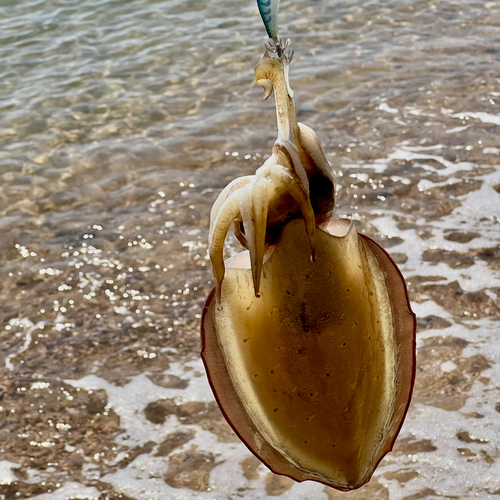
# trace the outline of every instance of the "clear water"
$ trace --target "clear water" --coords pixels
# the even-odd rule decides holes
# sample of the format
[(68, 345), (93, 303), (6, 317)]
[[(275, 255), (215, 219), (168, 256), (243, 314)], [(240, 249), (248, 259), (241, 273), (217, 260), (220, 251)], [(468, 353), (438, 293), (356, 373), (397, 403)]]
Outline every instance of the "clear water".
[[(499, 3), (439, 0), (281, 2), (281, 32), (291, 37), (295, 55), (290, 73), (300, 119), (319, 133), (338, 178), (338, 215), (354, 218), (359, 228), (393, 253), (404, 274), (419, 321), (417, 379), (412, 406), (394, 451), (382, 462), (370, 484), (355, 493), (341, 494), (314, 483), (297, 484), (269, 473), (234, 436), (216, 408), (198, 356), (200, 311), (213, 282), (207, 259), (208, 212), (219, 191), (233, 178), (253, 173), (270, 151), (276, 133), (273, 103), (261, 101), (261, 89), (253, 83), (253, 68), (263, 53), (264, 30), (253, 1), (212, 2), (167, 0), (3, 0), (0, 4), (0, 258), (1, 342), (0, 497), (46, 499), (232, 499), (241, 498), (414, 500), (424, 498), (494, 499), (500, 492), (500, 374), (498, 338), (500, 314), (500, 76), (498, 72), (500, 9)], [(238, 249), (230, 239), (228, 252)]]

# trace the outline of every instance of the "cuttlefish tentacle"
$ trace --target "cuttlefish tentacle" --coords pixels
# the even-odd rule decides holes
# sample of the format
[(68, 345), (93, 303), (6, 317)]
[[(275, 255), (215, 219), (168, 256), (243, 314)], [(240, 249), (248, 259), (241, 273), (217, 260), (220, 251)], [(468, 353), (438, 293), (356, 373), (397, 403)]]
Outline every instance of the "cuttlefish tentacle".
[(209, 242), (211, 241), (215, 223), (221, 208), (226, 200), (237, 190), (250, 183), (254, 179), (255, 175), (251, 175), (238, 178), (230, 182), (223, 190), (219, 195), (214, 203), (211, 210), (210, 217)]
[(241, 217), (239, 200), (244, 194), (244, 190), (248, 190), (248, 184), (238, 191), (234, 191), (231, 195), (227, 197), (220, 208), (214, 221), (212, 229), (209, 236), (209, 253), (216, 282), (215, 285), (218, 303), (220, 303), (221, 291), (221, 286), (225, 273), (225, 268), (223, 254), (225, 240), (230, 227), (235, 219)]

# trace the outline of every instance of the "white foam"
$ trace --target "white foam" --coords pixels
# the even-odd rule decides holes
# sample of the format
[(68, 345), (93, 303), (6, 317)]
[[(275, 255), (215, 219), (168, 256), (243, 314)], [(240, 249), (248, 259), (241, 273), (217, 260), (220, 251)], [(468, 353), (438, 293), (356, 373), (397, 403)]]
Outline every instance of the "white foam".
[[(130, 382), (122, 387), (111, 384), (104, 379), (91, 374), (79, 380), (64, 380), (68, 384), (88, 391), (101, 389), (105, 390), (108, 398), (108, 403), (113, 410), (120, 418), (120, 426), (127, 430), (121, 437), (121, 444), (126, 442), (130, 446), (142, 445), (150, 441), (157, 441), (163, 434), (167, 435), (171, 428), (162, 429), (159, 425), (153, 424), (145, 417), (144, 410), (149, 403), (164, 399), (171, 399), (180, 404), (191, 401), (197, 401), (206, 402), (214, 399), (200, 361), (186, 364), (173, 363), (166, 373), (172, 375), (181, 376), (185, 378), (189, 377), (189, 386), (185, 389), (165, 388), (155, 385), (148, 377), (146, 372), (133, 377)], [(190, 368), (192, 373), (187, 375), (186, 368)], [(193, 367), (199, 369), (194, 371)]]
[(5, 365), (8, 370), (13, 371), (15, 367), (11, 360), (27, 350), (31, 344), (32, 340), (32, 333), (35, 331), (44, 327), (45, 323), (44, 321), (41, 321), (35, 324), (34, 324), (27, 318), (14, 318), (9, 321), (9, 327), (15, 326), (20, 327), (26, 330), (25, 336), (25, 340), (22, 346), (16, 352), (9, 355), (5, 358)]
[(463, 197), (462, 204), (454, 210), (453, 214), (464, 216), (469, 220), (473, 219), (490, 218), (500, 218), (500, 196), (489, 183), (484, 182), (479, 190), (472, 191)]
[(437, 114), (425, 112), (420, 108), (419, 108), (412, 106), (406, 106), (404, 109), (404, 114), (410, 114), (416, 116), (420, 116), (435, 117), (436, 115)]
[(409, 185), (411, 184), (411, 180), (408, 178), (406, 178), (398, 176), (391, 176), (391, 180), (394, 182), (400, 182), (405, 185)]
[(418, 190), (422, 192), (428, 191), (437, 187), (442, 187), (448, 185), (457, 184), (463, 182), (459, 179), (451, 177), (445, 181), (436, 183), (429, 180), (425, 179), (420, 180), (417, 186)]
[(84, 486), (83, 484), (75, 482), (66, 482), (63, 486), (49, 493), (45, 493), (31, 498), (34, 500), (71, 500), (75, 499), (90, 500), (98, 500), (101, 494), (101, 493), (97, 488)]
[(378, 108), (379, 110), (387, 112), (393, 114), (398, 113), (399, 110), (396, 108), (392, 108), (387, 105), (388, 104), (384, 102), (380, 104)]
[(469, 128), (470, 126), (471, 125), (466, 125), (464, 126), (460, 126), (456, 127), (446, 130), (447, 135), (448, 134), (451, 134), (461, 132)]
[[(377, 163), (382, 162), (388, 163), (394, 160), (403, 160), (407, 161), (418, 160), (424, 160), (426, 159), (433, 160), (441, 164), (444, 168), (440, 169), (428, 164), (422, 163), (424, 164), (418, 165), (425, 170), (436, 172), (443, 176), (450, 176), (460, 171), (469, 171), (474, 169), (475, 165), (470, 162), (452, 162), (440, 156), (419, 152), (415, 152), (415, 148), (405, 147), (398, 148), (385, 159), (381, 160), (377, 160)], [(425, 148), (429, 150), (433, 148)]]
[[(444, 233), (438, 230), (428, 239), (424, 241), (418, 235), (415, 229), (401, 230), (397, 227), (397, 223), (392, 216), (384, 216), (371, 221), (372, 225), (382, 234), (390, 238), (398, 237), (404, 239), (402, 243), (391, 248), (391, 252), (402, 252), (408, 256), (407, 262), (401, 266), (403, 273), (407, 276), (411, 273), (415, 273), (421, 276), (433, 277), (432, 283), (443, 283), (457, 281), (462, 289), (469, 292), (477, 291), (486, 288), (494, 288), (500, 286), (500, 273), (491, 270), (486, 262), (478, 260), (471, 266), (464, 268), (453, 268), (444, 262), (428, 262), (422, 261), (422, 255), (425, 250), (434, 249), (444, 249), (464, 252), (469, 248), (481, 248), (480, 244), (488, 240), (472, 241), (467, 245), (451, 242), (444, 239)], [(434, 280), (436, 276), (442, 277), (441, 281)]]
[(456, 369), (457, 367), (457, 365), (451, 361), (445, 361), (447, 362), (443, 362), (440, 367), (441, 371), (448, 373)]
[[(115, 439), (118, 445), (126, 445), (126, 451), (130, 447), (144, 444), (149, 441), (160, 443), (169, 433), (188, 428), (195, 431), (194, 438), (183, 446), (176, 449), (174, 453), (194, 450), (198, 453), (213, 455), (219, 464), (210, 472), (209, 490), (200, 492), (185, 488), (172, 488), (163, 479), (169, 465), (169, 457), (155, 457), (155, 451), (140, 455), (124, 468), (100, 478), (104, 482), (112, 485), (116, 491), (134, 498), (142, 498), (150, 500), (193, 500), (229, 500), (234, 498), (234, 492), (241, 488), (249, 488), (245, 493), (245, 498), (252, 499), (266, 498), (265, 481), (268, 471), (262, 464), (257, 471), (258, 479), (252, 481), (245, 478), (240, 462), (251, 454), (242, 443), (220, 443), (215, 435), (195, 425), (183, 425), (174, 415), (168, 416), (163, 424), (153, 424), (145, 418), (144, 409), (151, 402), (163, 399), (173, 399), (179, 404), (189, 401), (214, 401), (199, 359), (185, 364), (173, 363), (164, 374), (179, 376), (190, 379), (187, 389), (168, 389), (156, 386), (144, 373), (132, 378), (129, 383), (122, 387), (118, 387), (95, 375), (90, 375), (78, 380), (65, 380), (67, 384), (87, 390), (105, 389), (108, 399), (108, 404), (120, 418), (120, 426), (124, 432)], [(323, 492), (324, 486), (311, 482), (296, 484), (280, 497), (286, 500), (308, 500), (312, 498), (319, 500), (327, 500), (327, 495)], [(99, 469), (90, 463), (86, 463), (83, 471), (86, 477), (98, 477)], [(115, 464), (125, 457), (127, 451), (118, 454)]]
[(12, 471), (13, 468), (17, 468), (21, 467), (17, 464), (10, 462), (6, 460), (0, 460), (0, 485), (7, 485), (12, 483), (18, 481), (17, 477), (15, 475)]
[(377, 173), (382, 173), (386, 170), (387, 166), (391, 161), (398, 160), (404, 160), (408, 162), (415, 160), (433, 160), (443, 165), (443, 168), (437, 168), (433, 165), (424, 162), (420, 162), (419, 167), (430, 172), (436, 172), (443, 176), (451, 176), (456, 173), (462, 171), (470, 171), (475, 169), (477, 166), (470, 162), (454, 162), (447, 160), (443, 157), (422, 152), (420, 151), (429, 151), (442, 148), (442, 144), (428, 147), (411, 147), (403, 145), (385, 158), (377, 159), (373, 163), (355, 164), (343, 164), (344, 169), (350, 169), (368, 168), (373, 170)]
[[(451, 412), (429, 405), (414, 403), (402, 429), (401, 437), (410, 437), (416, 441), (429, 439), (438, 450), (410, 455), (394, 454), (381, 463), (377, 471), (379, 482), (389, 489), (389, 498), (402, 498), (420, 494), (423, 489), (431, 487), (438, 497), (459, 495), (462, 500), (477, 498), (494, 498), (486, 493), (500, 490), (500, 465), (496, 462), (492, 464), (485, 461), (485, 453), (497, 460), (497, 430), (498, 414), (495, 408), (499, 395), (494, 388), (500, 379), (500, 344), (491, 341), (497, 337), (498, 322), (489, 318), (477, 319), (464, 310), (463, 324), (454, 323), (453, 316), (431, 299), (411, 305), (418, 317), (433, 315), (447, 319), (452, 325), (441, 330), (429, 329), (418, 333), (417, 344), (421, 349), (424, 339), (445, 336), (459, 337), (469, 342), (457, 358), (448, 359), (437, 365), (440, 378), (459, 367), (458, 359), (482, 354), (491, 366), (480, 374), (487, 379), (475, 380), (470, 391), (464, 389), (467, 399), (464, 408)], [(456, 280), (464, 291), (483, 291), (494, 300), (498, 298), (495, 290), (500, 284), (500, 274), (478, 258), (472, 266), (454, 269), (443, 262), (427, 262), (422, 260), (422, 255), (426, 250), (441, 249), (466, 254), (472, 250), (498, 245), (500, 238), (500, 197), (493, 187), (500, 183), (500, 167), (491, 172), (473, 177), (483, 182), (479, 188), (457, 198), (462, 205), (438, 220), (419, 219), (417, 215), (385, 212), (370, 222), (384, 237), (400, 237), (404, 242), (391, 248), (389, 252), (403, 252), (409, 257), (401, 269), (410, 282), (412, 275), (433, 277), (427, 283), (446, 284)], [(437, 183), (422, 178), (418, 186), (423, 192), (457, 182), (456, 171), (475, 171), (477, 166), (466, 163), (451, 164), (439, 156), (413, 152), (406, 144), (388, 158), (422, 159), (431, 158), (442, 164), (446, 169), (437, 169), (431, 164), (424, 169), (450, 176), (445, 181)], [(418, 471), (418, 476), (403, 484), (383, 477), (386, 471), (400, 471), (405, 469)], [(450, 241), (444, 237), (451, 231), (474, 232), (481, 235), (465, 243)], [(419, 229), (399, 229), (397, 220), (401, 220), (402, 215), (410, 222), (426, 230), (426, 240), (419, 237)], [(465, 442), (458, 439), (457, 434), (465, 430), (478, 442)], [(462, 456), (458, 449), (471, 449), (472, 457)], [(463, 371), (463, 376), (473, 382), (471, 374)], [(471, 414), (483, 414), (485, 418), (470, 418)], [(497, 154), (497, 150), (484, 153)], [(489, 377), (493, 382), (486, 386)], [(425, 294), (420, 294), (420, 299), (425, 299)], [(442, 277), (437, 282), (435, 276)]]
[(451, 318), (451, 315), (443, 308), (431, 300), (420, 302), (420, 303), (416, 302), (412, 303), (412, 308), (417, 317), (424, 317), (432, 315), (437, 316), (443, 318)]
[(482, 152), (484, 153), (482, 154), (491, 154), (496, 155), (500, 154), (500, 149), (493, 147), (486, 147), (488, 148), (484, 148)]
[(458, 118), (462, 120), (466, 119), (466, 117), (475, 118), (479, 120), (484, 123), (489, 123), (493, 124), (500, 125), (500, 116), (484, 112), (460, 112), (452, 115), (453, 118)]

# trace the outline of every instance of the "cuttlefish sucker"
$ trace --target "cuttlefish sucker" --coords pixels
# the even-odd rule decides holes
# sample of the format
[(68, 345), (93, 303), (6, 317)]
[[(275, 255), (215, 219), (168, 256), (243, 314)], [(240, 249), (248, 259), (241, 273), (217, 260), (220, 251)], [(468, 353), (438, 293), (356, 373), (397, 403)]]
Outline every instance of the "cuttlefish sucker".
[(297, 121), (293, 93), (288, 80), (289, 63), (286, 56), (278, 57), (271, 57), (266, 49), (265, 54), (257, 65), (254, 72), (255, 81), (264, 88), (264, 99), (268, 99), (272, 93), (274, 87), (275, 93), (278, 134), (275, 144), (287, 150), (296, 173), (300, 176), (302, 170), (307, 177), (311, 201), (318, 222), (329, 218), (334, 207), (334, 179), (330, 164), (326, 158), (320, 141), (313, 129)]

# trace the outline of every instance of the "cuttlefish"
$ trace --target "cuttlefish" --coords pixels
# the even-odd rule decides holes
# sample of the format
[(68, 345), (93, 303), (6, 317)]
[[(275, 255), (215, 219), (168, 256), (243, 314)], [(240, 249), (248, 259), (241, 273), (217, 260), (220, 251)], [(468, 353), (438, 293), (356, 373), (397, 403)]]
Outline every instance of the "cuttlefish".
[[(213, 206), (210, 219), (209, 252), (215, 278), (215, 286), (207, 300), (202, 317), (202, 356), (213, 392), (226, 419), (247, 447), (274, 472), (288, 476), (298, 481), (314, 480), (343, 491), (355, 489), (368, 482), (378, 463), (391, 449), (401, 427), (410, 402), (415, 372), (415, 317), (410, 307), (404, 279), (389, 255), (375, 241), (357, 232), (351, 220), (334, 218), (334, 178), (318, 137), (310, 127), (297, 122), (293, 96), (288, 77), (290, 56), (279, 48), (278, 54), (265, 53), (255, 70), (255, 81), (264, 88), (264, 99), (275, 93), (278, 134), (270, 156), (255, 174), (236, 179), (223, 190)], [(245, 250), (226, 261), (223, 256), (225, 238), (231, 226)]]

